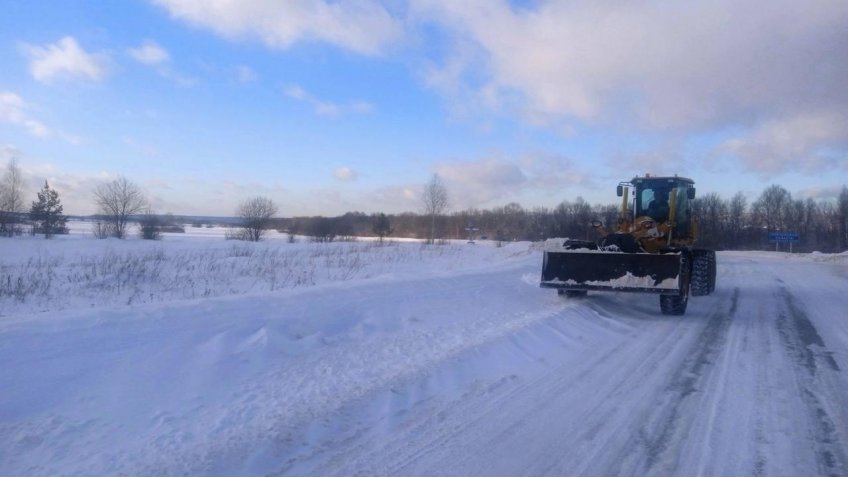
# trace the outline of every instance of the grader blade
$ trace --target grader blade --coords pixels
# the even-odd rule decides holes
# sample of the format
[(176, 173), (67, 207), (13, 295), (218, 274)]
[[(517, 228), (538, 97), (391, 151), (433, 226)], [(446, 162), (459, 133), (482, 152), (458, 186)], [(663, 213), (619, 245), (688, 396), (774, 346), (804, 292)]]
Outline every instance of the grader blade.
[(595, 250), (567, 250), (565, 251), (548, 251), (544, 252), (541, 287), (569, 290), (599, 290), (669, 294), (680, 294), (682, 273), (681, 253), (652, 254), (644, 253), (624, 253)]

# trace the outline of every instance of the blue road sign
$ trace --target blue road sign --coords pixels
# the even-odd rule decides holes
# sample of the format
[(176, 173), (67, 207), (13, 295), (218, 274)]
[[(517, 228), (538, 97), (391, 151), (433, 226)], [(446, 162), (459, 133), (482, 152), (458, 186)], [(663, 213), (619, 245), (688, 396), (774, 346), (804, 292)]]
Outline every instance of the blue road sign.
[(795, 243), (800, 242), (800, 234), (796, 232), (768, 232), (768, 239), (770, 243), (784, 242)]

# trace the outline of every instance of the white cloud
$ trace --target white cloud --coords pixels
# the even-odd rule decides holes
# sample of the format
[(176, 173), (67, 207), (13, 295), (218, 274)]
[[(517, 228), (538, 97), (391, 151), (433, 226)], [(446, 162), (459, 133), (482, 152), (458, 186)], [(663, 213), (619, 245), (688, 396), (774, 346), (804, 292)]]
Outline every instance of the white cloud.
[(0, 121), (22, 127), (31, 135), (42, 138), (57, 137), (72, 145), (79, 145), (83, 143), (84, 139), (74, 134), (58, 129), (51, 129), (40, 121), (32, 117), (28, 112), (32, 107), (22, 98), (16, 94), (8, 91), (0, 91)]
[(155, 42), (151, 40), (146, 40), (139, 47), (129, 49), (128, 52), (133, 59), (143, 64), (151, 66), (160, 65), (170, 61), (170, 53)]
[(797, 197), (804, 199), (810, 198), (816, 200), (837, 200), (842, 192), (844, 185), (838, 186), (826, 186), (815, 188), (810, 188), (801, 190), (797, 193)]
[(376, 55), (391, 47), (401, 34), (399, 22), (378, 1), (370, 0), (343, 1), (315, 0), (291, 0), (284, 2), (273, 0), (212, 0), (201, 2), (193, 0), (153, 0), (168, 11), (172, 17), (210, 29), (227, 37), (257, 37), (271, 47), (285, 49), (298, 42), (305, 41), (320, 41), (341, 47), (361, 54)]
[(434, 169), (444, 180), (449, 189), (450, 201), (457, 207), (487, 207), (521, 199), (524, 195), (560, 195), (566, 187), (575, 186), (591, 187), (590, 174), (579, 167), (575, 161), (565, 157), (546, 154), (532, 154), (514, 160), (498, 157), (493, 157), (470, 161), (460, 161), (440, 163)]
[(358, 173), (354, 170), (348, 167), (340, 167), (334, 170), (333, 175), (336, 179), (340, 181), (345, 182), (355, 181), (358, 177)]
[(30, 59), (30, 70), (33, 77), (38, 81), (47, 83), (56, 78), (81, 78), (96, 81), (103, 79), (108, 73), (106, 56), (102, 54), (91, 54), (82, 49), (73, 37), (68, 36), (63, 38), (56, 43), (43, 46), (37, 46), (25, 44), (21, 48)]
[(367, 114), (373, 112), (375, 108), (371, 103), (361, 100), (357, 100), (342, 104), (337, 103), (317, 98), (298, 85), (294, 84), (284, 88), (284, 94), (290, 98), (310, 104), (317, 115), (327, 117), (338, 117), (348, 113), (361, 114)]
[(375, 109), (374, 105), (366, 101), (357, 100), (349, 103), (345, 106), (345, 110), (355, 113), (365, 114), (372, 113)]
[(138, 48), (132, 48), (127, 50), (128, 54), (135, 60), (140, 63), (153, 68), (160, 76), (173, 82), (180, 86), (187, 87), (193, 86), (197, 81), (196, 79), (176, 71), (172, 66), (170, 53), (165, 49), (152, 40), (145, 40)]
[(485, 159), (471, 162), (456, 162), (439, 164), (435, 168), (436, 173), (443, 178), (451, 193), (456, 199), (451, 201), (457, 206), (469, 206), (482, 204), (493, 200), (511, 196), (517, 193), (527, 182), (527, 178), (520, 168), (513, 163), (500, 159)]
[(575, 186), (594, 187), (592, 171), (583, 169), (575, 160), (565, 156), (550, 154), (537, 154), (524, 156), (520, 162), (529, 179), (529, 187), (553, 192), (559, 195), (566, 186)]
[(719, 147), (719, 151), (741, 160), (745, 169), (769, 177), (788, 171), (816, 174), (826, 171), (837, 169), (848, 170), (848, 118), (843, 111), (800, 114), (764, 122), (746, 134), (727, 140)]
[(257, 80), (258, 76), (256, 72), (248, 66), (244, 65), (239, 65), (235, 67), (235, 71), (236, 77), (239, 83), (245, 84), (253, 82)]
[(527, 178), (523, 171), (515, 163), (499, 158), (488, 158), (475, 161), (470, 161), (443, 163), (436, 166), (435, 171), (444, 180), (452, 206), (457, 208), (474, 207), (481, 206), (493, 201), (504, 202), (516, 196), (527, 184)]
[[(633, 2), (620, 0), (600, 1), (549, 0), (516, 7), (506, 0), (410, 0), (411, 17), (435, 29), (433, 40), (449, 43), (424, 71), (426, 83), (444, 94), (452, 111), (487, 118), (493, 112), (524, 119), (526, 123), (569, 133), (575, 126), (598, 127), (627, 132), (649, 131), (663, 133), (667, 139), (723, 129), (739, 131), (737, 138), (722, 145), (722, 151), (739, 158), (747, 169), (767, 174), (794, 169), (812, 171), (845, 170), (848, 114), (848, 54), (848, 3), (837, 0), (814, 0), (803, 4), (790, 0), (773, 0), (766, 6), (757, 0), (670, 3), (660, 0)], [(661, 154), (628, 155), (630, 160), (644, 169), (673, 170), (675, 165)]]
[(0, 167), (3, 167), (9, 160), (13, 159), (17, 159), (21, 155), (21, 151), (17, 148), (9, 144), (0, 145)]
[[(72, 215), (81, 214), (89, 214), (95, 212), (91, 194), (96, 186), (106, 180), (113, 178), (104, 174), (96, 175), (78, 175), (60, 171), (54, 164), (33, 164), (33, 159), (15, 148), (10, 148), (14, 157), (18, 158), (25, 189), (32, 192), (40, 190), (46, 179), (52, 188), (58, 192), (66, 214)], [(0, 148), (0, 159), (2, 157), (4, 148)]]
[(830, 0), (816, 0), (804, 5), (788, 0), (774, 0), (766, 9), (756, 0), (728, 0), (670, 5), (660, 0), (629, 2), (616, 0), (601, 2), (551, 0), (532, 7), (512, 8), (506, 0), (456, 2), (452, 0), (412, 0), (414, 15), (440, 25), (453, 39), (461, 56), (445, 58), (445, 72), (439, 82), (460, 82), (481, 92), (487, 89), (490, 105), (509, 104), (537, 117), (572, 117), (587, 121), (613, 121), (638, 122), (656, 128), (682, 128), (699, 127), (753, 113), (760, 114), (799, 102), (848, 102), (842, 79), (848, 74), (848, 56), (839, 53), (848, 47), (848, 3)]
[[(648, 150), (638, 151), (631, 150), (626, 152), (620, 151), (612, 153), (607, 162), (610, 172), (623, 176), (614, 176), (615, 180), (624, 180), (636, 175), (652, 174), (656, 176), (677, 174), (683, 176), (689, 175), (689, 171), (695, 167), (695, 161), (683, 153), (684, 148), (681, 143), (669, 142)], [(715, 167), (714, 163), (708, 167)]]
[(360, 202), (370, 205), (372, 211), (378, 211), (390, 213), (398, 213), (403, 212), (416, 211), (421, 208), (421, 192), (423, 189), (423, 184), (419, 185), (397, 185), (382, 187), (365, 193)]
[(122, 136), (122, 141), (125, 145), (134, 150), (147, 157), (154, 158), (160, 156), (160, 152), (158, 148), (152, 145), (139, 140), (131, 136)]
[(77, 135), (62, 130), (58, 130), (57, 133), (58, 137), (59, 137), (66, 142), (72, 145), (81, 145), (86, 143), (86, 139)]
[(284, 89), (284, 93), (288, 96), (294, 99), (301, 100), (305, 100), (308, 96), (306, 92), (298, 85), (289, 85)]
[(177, 85), (183, 87), (189, 87), (194, 86), (197, 82), (197, 78), (183, 74), (166, 65), (164, 65), (156, 68), (156, 72), (162, 77), (173, 82)]
[(29, 107), (21, 97), (11, 92), (4, 91), (0, 93), (0, 121), (20, 126), (26, 129), (31, 135), (39, 137), (45, 137), (51, 134), (51, 130), (39, 121), (32, 118), (26, 113)]
[(320, 116), (331, 117), (336, 117), (340, 116), (341, 112), (341, 107), (335, 103), (323, 101), (313, 101), (314, 109), (316, 114)]

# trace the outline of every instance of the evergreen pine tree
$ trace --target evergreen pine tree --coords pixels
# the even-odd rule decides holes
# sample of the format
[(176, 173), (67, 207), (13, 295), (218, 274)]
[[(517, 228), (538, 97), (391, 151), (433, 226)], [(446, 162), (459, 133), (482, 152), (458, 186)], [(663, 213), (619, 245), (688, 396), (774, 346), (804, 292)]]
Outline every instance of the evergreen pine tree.
[(394, 231), (391, 225), (390, 219), (384, 213), (380, 213), (374, 217), (372, 228), (373, 233), (379, 237), (379, 243), (382, 244), (384, 237), (391, 235)]
[(38, 200), (33, 202), (31, 207), (30, 214), (31, 218), (36, 224), (36, 232), (43, 233), (45, 238), (50, 238), (53, 234), (64, 232), (66, 219), (63, 213), (63, 207), (58, 196), (58, 192), (50, 188), (46, 180), (43, 189), (37, 194)]

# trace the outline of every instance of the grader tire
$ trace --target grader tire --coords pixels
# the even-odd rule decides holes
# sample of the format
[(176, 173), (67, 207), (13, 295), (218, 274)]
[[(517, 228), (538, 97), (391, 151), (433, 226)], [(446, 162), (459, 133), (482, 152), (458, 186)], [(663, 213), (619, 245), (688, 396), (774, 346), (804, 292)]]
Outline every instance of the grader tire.
[(715, 252), (708, 250), (696, 250), (693, 254), (692, 272), (691, 281), (691, 294), (694, 296), (705, 296), (710, 294), (715, 290), (716, 266)]
[(679, 294), (675, 295), (660, 295), (660, 304), (661, 312), (666, 315), (675, 315), (679, 316), (685, 314), (688, 303), (690, 288), (690, 276), (691, 271), (689, 254), (685, 253), (681, 253), (681, 273)]

